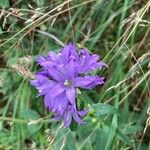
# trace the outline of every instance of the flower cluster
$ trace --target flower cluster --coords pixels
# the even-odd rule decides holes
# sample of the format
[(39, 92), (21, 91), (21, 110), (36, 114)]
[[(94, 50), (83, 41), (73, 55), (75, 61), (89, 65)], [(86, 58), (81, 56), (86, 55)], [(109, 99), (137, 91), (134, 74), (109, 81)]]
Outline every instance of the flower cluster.
[(36, 88), (39, 92), (40, 97), (42, 94), (44, 97), (44, 101), (45, 105), (50, 111), (54, 113), (54, 118), (55, 120), (59, 120), (63, 119), (64, 121), (64, 126), (67, 127), (71, 124), (72, 120), (72, 117), (78, 124), (82, 124), (84, 123), (81, 117), (85, 116), (87, 112), (87, 110), (85, 110), (79, 111), (76, 105), (76, 102), (77, 88), (87, 89), (91, 89), (98, 85), (104, 84), (104, 77), (95, 76), (91, 76), (87, 74), (96, 69), (100, 69), (104, 66), (106, 66), (104, 62), (98, 61), (99, 57), (98, 55), (94, 54), (95, 55), (90, 55), (88, 51), (85, 49), (83, 49), (78, 52), (76, 46), (73, 44), (69, 44), (62, 48), (61, 50), (58, 54), (51, 52), (48, 53), (48, 56), (44, 57), (40, 56), (37, 61), (38, 63), (42, 68), (43, 69), (36, 73), (35, 78), (35, 79), (31, 81), (31, 84), (36, 87)]

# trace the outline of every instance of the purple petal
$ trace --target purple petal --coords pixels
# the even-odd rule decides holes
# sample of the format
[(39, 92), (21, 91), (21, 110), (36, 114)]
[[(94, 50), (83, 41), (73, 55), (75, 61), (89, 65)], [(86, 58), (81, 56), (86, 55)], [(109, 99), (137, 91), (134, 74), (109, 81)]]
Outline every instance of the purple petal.
[(72, 105), (75, 105), (75, 88), (74, 87), (70, 87), (66, 89), (66, 95), (69, 101)]
[(40, 86), (41, 85), (48, 80), (48, 78), (42, 75), (36, 75), (35, 78), (35, 80), (32, 80), (30, 81), (31, 85), (32, 85), (36, 87), (36, 86)]
[(60, 96), (59, 94), (59, 100), (58, 109), (59, 111), (64, 110), (66, 110), (66, 108), (68, 104), (68, 100), (64, 91)]
[(69, 44), (62, 49), (62, 51), (61, 51), (64, 62), (65, 63), (66, 63), (71, 59), (75, 60), (78, 59), (78, 55), (76, 50), (76, 46), (75, 45), (70, 43), (71, 44)]
[(74, 86), (77, 87), (84, 87), (92, 82), (91, 79), (91, 78), (89, 75), (88, 77), (86, 76), (84, 77), (78, 77), (74, 79)]
[(53, 86), (45, 96), (49, 98), (50, 100), (54, 98), (60, 94), (64, 91), (64, 88), (60, 85), (62, 84), (55, 84), (57, 85)]
[(73, 111), (72, 114), (75, 121), (79, 124), (83, 124), (85, 122), (83, 122), (75, 111)]
[(39, 56), (37, 60), (38, 64), (44, 68), (45, 69), (47, 69), (53, 66), (55, 64), (52, 62), (47, 60), (45, 57)]
[(59, 63), (60, 61), (60, 56), (57, 54), (53, 52), (49, 52), (48, 55), (47, 60), (51, 61), (55, 63)]
[(98, 85), (102, 85), (106, 82), (104, 82), (104, 77), (97, 77), (95, 81), (92, 82), (87, 86), (83, 88), (87, 89), (91, 89)]
[(36, 88), (39, 90), (40, 95), (44, 95), (50, 91), (53, 87), (57, 85), (57, 82), (50, 80), (49, 80), (45, 82), (40, 86)]
[(36, 71), (36, 75), (41, 75), (47, 78), (48, 77), (50, 77), (48, 71), (46, 70), (42, 70), (37, 72)]
[(101, 70), (103, 67), (107, 67), (109, 66), (105, 63), (101, 61), (102, 62), (97, 62), (98, 65)]
[(37, 59), (37, 63), (40, 65), (47, 60), (43, 57), (41, 56), (40, 55)]
[(44, 103), (46, 107), (51, 107), (51, 100), (50, 100), (48, 95), (49, 94), (45, 95), (44, 99)]
[(66, 71), (68, 79), (70, 79), (74, 78), (75, 72), (75, 64), (74, 60), (70, 60), (66, 66)]
[(91, 89), (95, 87), (97, 85), (104, 84), (104, 78), (103, 77), (93, 76), (86, 76), (82, 77), (78, 77), (74, 79), (74, 86), (76, 87), (80, 87), (86, 89)]
[(59, 82), (61, 81), (62, 82), (66, 80), (66, 78), (64, 74), (59, 70), (57, 69), (59, 68), (53, 67), (49, 69), (48, 68), (49, 75), (55, 80)]
[(61, 120), (62, 117), (59, 115), (55, 115), (52, 119), (52, 120), (57, 121)]
[(83, 73), (88, 73), (93, 70), (98, 69), (102, 69), (102, 67), (107, 66), (106, 64), (100, 61), (101, 62), (98, 62), (99, 56), (96, 54), (90, 55), (88, 51), (86, 50), (82, 50), (81, 52), (80, 61), (78, 63), (77, 67), (78, 73), (82, 74)]
[(72, 120), (72, 116), (70, 111), (67, 111), (64, 116), (64, 125), (65, 127), (69, 127), (69, 125), (70, 125)]
[(88, 110), (84, 110), (76, 112), (82, 117), (86, 115), (88, 112)]
[(36, 76), (35, 80), (32, 80), (31, 83), (32, 85), (36, 87), (36, 88), (39, 92), (39, 95), (45, 95), (51, 88), (57, 84), (57, 82), (53, 81), (42, 75), (36, 75)]

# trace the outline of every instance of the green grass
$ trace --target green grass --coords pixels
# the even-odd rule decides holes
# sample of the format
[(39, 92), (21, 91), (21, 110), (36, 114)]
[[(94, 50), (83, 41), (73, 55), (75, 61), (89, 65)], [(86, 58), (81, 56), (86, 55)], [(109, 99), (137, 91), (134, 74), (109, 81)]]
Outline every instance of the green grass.
[[(150, 1), (130, 0), (75, 0), (71, 2), (60, 0), (40, 0), (36, 1), (32, 0), (23, 0), (19, 1), (15, 0), (0, 0), (0, 89), (0, 149), (13, 150), (34, 149), (77, 150), (125, 150), (129, 149), (138, 150), (146, 150), (150, 149), (150, 144), (149, 125), (146, 121), (150, 115), (146, 113), (150, 105), (150, 38), (150, 18), (149, 13)], [(75, 42), (79, 47), (86, 48), (92, 53), (96, 53), (100, 55), (102, 60), (107, 63), (109, 67), (98, 73), (106, 77), (106, 84), (102, 87), (98, 87), (90, 91), (82, 91), (81, 97), (78, 97), (78, 101), (82, 101), (85, 107), (90, 107), (91, 111), (85, 118), (86, 124), (78, 127), (73, 131), (68, 128), (62, 128), (62, 124), (53, 122), (49, 119), (53, 115), (44, 108), (42, 97), (36, 98), (37, 92), (31, 85), (29, 81), (38, 68), (35, 62), (38, 55), (45, 55), (49, 51), (56, 51), (68, 42)]]

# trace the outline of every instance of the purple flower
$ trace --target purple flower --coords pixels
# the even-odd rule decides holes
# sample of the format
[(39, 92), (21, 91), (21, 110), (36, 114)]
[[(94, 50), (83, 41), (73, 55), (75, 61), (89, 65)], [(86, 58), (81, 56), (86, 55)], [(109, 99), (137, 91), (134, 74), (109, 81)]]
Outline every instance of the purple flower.
[(77, 91), (76, 93), (77, 88), (88, 89), (88, 90), (93, 88), (97, 85), (105, 84), (104, 83), (104, 77), (86, 75), (88, 73), (96, 69), (100, 69), (105, 66), (106, 66), (106, 64), (97, 60), (99, 59), (98, 55), (94, 54), (95, 55), (90, 55), (86, 49), (82, 50), (78, 53), (76, 46), (72, 44), (68, 44), (63, 48), (61, 49), (60, 53), (56, 54), (52, 52), (48, 52), (48, 56), (44, 57), (40, 56), (37, 61), (38, 63), (42, 68), (42, 70), (36, 73), (35, 78), (35, 80), (32, 80), (31, 83), (39, 92), (39, 96), (43, 95), (44, 97), (44, 101), (45, 105), (50, 111), (54, 113), (54, 118), (55, 120), (59, 120), (63, 119), (64, 121), (64, 126), (67, 127), (69, 126), (72, 120), (72, 118), (79, 124), (83, 124), (84, 122), (80, 118), (87, 114), (87, 110), (85, 110), (79, 111), (76, 105), (76, 99)]

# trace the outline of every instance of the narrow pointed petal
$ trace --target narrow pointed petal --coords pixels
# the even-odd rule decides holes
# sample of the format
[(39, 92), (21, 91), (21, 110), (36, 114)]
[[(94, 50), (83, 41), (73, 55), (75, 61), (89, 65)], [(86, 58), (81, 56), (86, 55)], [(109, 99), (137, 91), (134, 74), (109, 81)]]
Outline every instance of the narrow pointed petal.
[(59, 115), (55, 115), (52, 119), (52, 120), (57, 121), (61, 120), (62, 117)]
[(74, 86), (76, 87), (80, 87), (86, 89), (91, 89), (97, 85), (105, 84), (104, 83), (104, 78), (103, 77), (93, 76), (86, 76), (82, 77), (78, 77), (74, 79)]
[(66, 95), (69, 101), (72, 105), (75, 105), (75, 88), (74, 87), (70, 87), (66, 89)]
[(74, 79), (74, 83), (75, 87), (84, 87), (91, 83), (92, 82), (90, 77), (78, 77)]
[(72, 114), (74, 119), (78, 124), (83, 124), (85, 122), (83, 122), (75, 111), (74, 110)]
[(45, 82), (42, 84), (42, 85), (37, 87), (38, 91), (39, 89), (39, 94), (42, 95), (44, 95), (48, 93), (53, 87), (57, 85), (58, 84), (54, 81), (49, 80)]
[(66, 74), (69, 79), (73, 79), (75, 75), (75, 64), (74, 60), (70, 60), (66, 66), (66, 71), (67, 69)]
[(31, 86), (32, 85), (36, 87), (36, 86), (40, 86), (41, 85), (45, 82), (49, 80), (48, 79), (46, 76), (42, 75), (36, 75), (35, 78), (35, 80), (31, 80), (30, 84), (31, 82)]
[(60, 63), (60, 56), (53, 52), (49, 52), (48, 55), (47, 60), (52, 61), (52, 62), (58, 64), (56, 63)]
[(71, 123), (72, 119), (72, 115), (70, 111), (67, 111), (64, 116), (64, 125), (65, 127), (69, 127), (69, 126)]
[(88, 112), (88, 110), (84, 110), (76, 112), (82, 117), (86, 115)]
[(40, 65), (47, 60), (45, 59), (47, 58), (42, 57), (44, 56), (39, 56), (37, 59), (37, 63)]
[(89, 72), (94, 70), (97, 69), (102, 69), (102, 68), (107, 66), (104, 62), (100, 61), (98, 61), (99, 57), (100, 56), (96, 54), (90, 55), (89, 52), (85, 49), (81, 51), (80, 58), (80, 62), (79, 60), (77, 69), (79, 74), (85, 73), (89, 73)]
[(45, 95), (44, 99), (44, 103), (47, 108), (51, 107), (51, 100), (50, 100), (48, 95), (49, 94)]
[(64, 63), (66, 63), (71, 59), (75, 60), (78, 59), (78, 55), (76, 50), (76, 46), (75, 45), (70, 43), (71, 44), (69, 44), (63, 48), (61, 52)]

